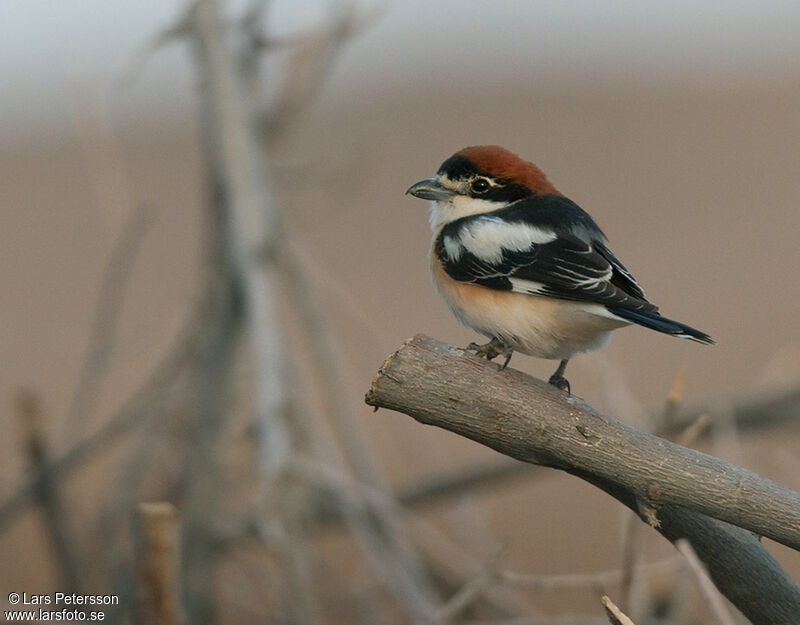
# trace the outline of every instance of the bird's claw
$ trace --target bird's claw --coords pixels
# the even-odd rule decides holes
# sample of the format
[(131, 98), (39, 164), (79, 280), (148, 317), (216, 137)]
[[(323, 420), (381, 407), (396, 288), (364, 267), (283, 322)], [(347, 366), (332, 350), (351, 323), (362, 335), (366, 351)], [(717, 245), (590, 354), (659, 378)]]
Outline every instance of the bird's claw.
[(563, 391), (565, 391), (569, 394), (571, 394), (571, 390), (569, 381), (561, 375), (554, 375), (549, 378), (548, 383)]
[(500, 370), (505, 369), (509, 362), (513, 353), (513, 350), (497, 339), (495, 337), (487, 343), (482, 345), (472, 342), (466, 347), (466, 351), (474, 351), (477, 356), (491, 360), (500, 355), (506, 356), (504, 363), (500, 366)]

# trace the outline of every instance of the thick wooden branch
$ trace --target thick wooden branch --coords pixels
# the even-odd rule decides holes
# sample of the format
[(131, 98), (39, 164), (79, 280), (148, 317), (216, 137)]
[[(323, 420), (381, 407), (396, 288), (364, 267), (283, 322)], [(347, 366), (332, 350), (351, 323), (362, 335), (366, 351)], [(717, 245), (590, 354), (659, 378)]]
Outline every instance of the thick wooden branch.
[(651, 521), (653, 513), (660, 525), (657, 529), (672, 542), (685, 536), (706, 565), (717, 586), (755, 624), (793, 623), (800, 610), (800, 588), (786, 574), (749, 531), (769, 537), (796, 549), (800, 548), (800, 495), (745, 469), (637, 430), (599, 413), (578, 398), (567, 395), (541, 381), (514, 370), (498, 371), (498, 366), (476, 358), (462, 350), (420, 335), (406, 342), (382, 366), (366, 396), (367, 404), (405, 412), (419, 422), (448, 429), (517, 459), (568, 471), (598, 486)]

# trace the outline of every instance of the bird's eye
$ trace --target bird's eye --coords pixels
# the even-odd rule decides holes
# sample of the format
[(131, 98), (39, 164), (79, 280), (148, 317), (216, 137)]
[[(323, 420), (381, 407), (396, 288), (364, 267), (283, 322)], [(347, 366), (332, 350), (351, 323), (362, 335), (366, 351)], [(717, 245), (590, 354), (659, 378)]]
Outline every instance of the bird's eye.
[(490, 183), (484, 178), (476, 178), (471, 184), (471, 188), (473, 192), (480, 194), (484, 193), (490, 189)]

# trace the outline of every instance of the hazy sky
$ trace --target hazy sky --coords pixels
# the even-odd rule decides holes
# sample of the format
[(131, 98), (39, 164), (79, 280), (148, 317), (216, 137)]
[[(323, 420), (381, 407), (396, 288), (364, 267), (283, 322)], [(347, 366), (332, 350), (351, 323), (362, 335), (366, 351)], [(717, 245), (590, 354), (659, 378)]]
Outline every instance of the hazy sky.
[[(800, 3), (795, 0), (662, 1), (630, 0), (607, 2), (596, 0), (491, 0), (467, 2), (460, 0), (364, 0), (370, 6), (384, 6), (381, 17), (349, 46), (326, 87), (332, 99), (364, 90), (406, 88), (409, 83), (431, 84), (470, 81), (487, 88), (513, 71), (522, 79), (564, 82), (617, 81), (624, 83), (676, 80), (699, 84), (760, 76), (800, 79)], [(4, 26), (0, 44), (0, 78), (4, 87), (2, 118), (5, 125), (60, 119), (86, 83), (115, 93), (121, 72), (135, 50), (153, 33), (176, 16), (184, 2), (173, 0), (81, 0), (74, 2), (51, 0), (0, 0), (0, 18)], [(178, 108), (192, 86), (186, 50), (175, 44), (155, 57), (137, 84), (125, 91), (126, 115), (137, 115), (155, 106)], [(272, 24), (282, 32), (312, 24), (325, 13), (325, 1), (274, 0)]]

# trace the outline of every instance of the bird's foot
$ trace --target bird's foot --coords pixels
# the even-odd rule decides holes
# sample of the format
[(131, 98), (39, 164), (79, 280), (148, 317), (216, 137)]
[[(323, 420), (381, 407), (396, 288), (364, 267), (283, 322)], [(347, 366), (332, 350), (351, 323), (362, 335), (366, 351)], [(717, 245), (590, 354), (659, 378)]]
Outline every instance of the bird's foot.
[(513, 353), (513, 349), (509, 347), (497, 338), (493, 338), (487, 343), (482, 345), (472, 342), (466, 347), (466, 351), (474, 351), (478, 357), (483, 357), (490, 360), (500, 355), (505, 355), (505, 362), (500, 366), (500, 370), (505, 369), (509, 362)]
[(570, 394), (570, 384), (568, 380), (561, 375), (554, 374), (548, 379), (549, 384), (553, 385), (557, 388)]

